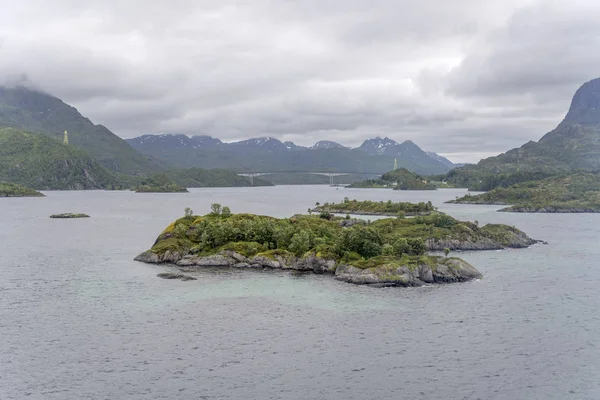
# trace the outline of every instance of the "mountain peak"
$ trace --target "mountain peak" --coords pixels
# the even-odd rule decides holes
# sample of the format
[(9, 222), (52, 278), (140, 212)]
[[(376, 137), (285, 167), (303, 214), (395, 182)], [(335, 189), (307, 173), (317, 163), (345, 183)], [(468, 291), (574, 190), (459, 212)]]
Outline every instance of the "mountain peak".
[(392, 155), (398, 152), (399, 143), (387, 137), (382, 138), (378, 136), (377, 137), (370, 139), (365, 140), (359, 148), (360, 149), (372, 155)]
[(600, 78), (596, 78), (585, 83), (578, 89), (574, 95), (568, 112), (565, 118), (561, 124), (577, 124), (600, 127)]
[(313, 149), (326, 149), (339, 148), (343, 148), (345, 147), (336, 142), (331, 141), (327, 140), (321, 140), (323, 141), (318, 141), (315, 145), (310, 148)]

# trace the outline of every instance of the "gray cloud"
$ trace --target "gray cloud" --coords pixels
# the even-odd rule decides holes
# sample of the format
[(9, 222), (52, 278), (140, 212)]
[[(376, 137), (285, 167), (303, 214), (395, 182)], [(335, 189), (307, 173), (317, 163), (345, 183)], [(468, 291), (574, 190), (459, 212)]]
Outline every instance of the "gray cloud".
[(122, 137), (168, 132), (194, 134), (207, 133), (228, 141), (265, 134), (307, 145), (324, 138), (355, 146), (370, 136), (386, 135), (400, 141), (410, 138), (426, 150), (434, 150), (457, 161), (472, 161), (537, 139), (555, 126), (566, 112), (572, 95), (580, 84), (598, 75), (600, 32), (595, 16), (600, 15), (600, 7), (595, 1), (515, 0), (484, 2), (473, 0), (336, 0), (324, 1), (258, 0), (247, 2), (231, 0), (120, 1), (86, 2), (67, 0), (0, 1), (0, 84), (26, 78), (29, 83), (70, 103), (95, 122), (105, 125)]

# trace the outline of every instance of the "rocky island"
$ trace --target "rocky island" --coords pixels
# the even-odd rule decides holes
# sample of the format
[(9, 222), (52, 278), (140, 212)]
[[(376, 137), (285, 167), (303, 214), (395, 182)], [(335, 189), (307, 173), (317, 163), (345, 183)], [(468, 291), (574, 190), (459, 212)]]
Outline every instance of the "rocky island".
[(45, 197), (43, 194), (33, 189), (17, 184), (5, 182), (0, 182), (0, 197)]
[(347, 187), (352, 188), (392, 188), (395, 190), (437, 190), (436, 186), (430, 183), (424, 178), (417, 174), (409, 171), (405, 168), (395, 169), (384, 174), (379, 179), (372, 179), (353, 183)]
[(412, 203), (408, 202), (392, 202), (391, 200), (378, 202), (368, 201), (349, 200), (346, 196), (342, 203), (327, 203), (322, 204), (318, 203), (310, 212), (341, 214), (369, 215), (386, 216), (407, 216), (428, 215), (437, 211), (431, 202)]
[(59, 219), (64, 219), (83, 218), (89, 218), (90, 216), (86, 214), (80, 213), (63, 213), (61, 214), (55, 214), (50, 216), (50, 218)]
[(488, 192), (476, 195), (468, 194), (447, 203), (469, 204), (511, 205), (499, 210), (506, 212), (533, 212), (556, 213), (600, 213), (600, 172), (594, 173), (563, 174), (539, 180), (523, 182), (506, 187), (498, 187)]
[[(151, 249), (137, 256), (135, 260), (150, 263), (170, 263), (189, 270), (205, 267), (263, 268), (304, 271), (332, 275), (339, 280), (352, 283), (385, 286), (418, 286), (427, 283), (458, 282), (481, 278), (481, 274), (472, 266), (459, 258), (447, 256), (451, 250), (476, 250), (526, 247), (537, 242), (518, 229), (504, 225), (487, 225), (479, 228), (475, 223), (458, 221), (448, 215), (440, 214), (410, 218), (389, 218), (372, 222), (355, 220), (350, 224), (343, 218), (322, 218), (318, 216), (298, 215), (285, 219), (249, 214), (231, 214), (228, 208), (213, 204), (213, 212), (203, 216), (192, 215), (191, 210), (186, 210), (186, 215), (170, 224), (158, 237)], [(426, 254), (427, 250), (444, 250), (446, 257)]]

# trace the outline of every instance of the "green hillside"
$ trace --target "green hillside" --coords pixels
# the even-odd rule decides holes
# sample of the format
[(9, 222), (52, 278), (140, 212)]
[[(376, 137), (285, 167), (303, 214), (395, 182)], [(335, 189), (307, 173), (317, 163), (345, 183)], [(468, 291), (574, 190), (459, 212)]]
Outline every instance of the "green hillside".
[(105, 169), (85, 152), (69, 145), (65, 145), (60, 142), (43, 135), (25, 132), (10, 128), (0, 128), (0, 181), (16, 183), (40, 190), (61, 190), (94, 189), (108, 188), (125, 184), (123, 180)]
[(10, 127), (30, 132), (41, 133), (57, 140), (62, 140), (64, 130), (68, 131), (70, 144), (84, 150), (103, 166), (119, 173), (135, 175), (156, 172), (163, 169), (161, 164), (136, 151), (123, 140), (101, 125), (94, 125), (89, 119), (84, 117), (73, 107), (66, 104), (61, 100), (50, 95), (21, 87), (13, 88), (0, 87), (0, 126)]
[(501, 211), (532, 212), (600, 212), (600, 172), (584, 173), (559, 175), (536, 181), (523, 182), (506, 188), (500, 187), (485, 193), (477, 195), (468, 194), (448, 203), (471, 204), (489, 204), (512, 205)]

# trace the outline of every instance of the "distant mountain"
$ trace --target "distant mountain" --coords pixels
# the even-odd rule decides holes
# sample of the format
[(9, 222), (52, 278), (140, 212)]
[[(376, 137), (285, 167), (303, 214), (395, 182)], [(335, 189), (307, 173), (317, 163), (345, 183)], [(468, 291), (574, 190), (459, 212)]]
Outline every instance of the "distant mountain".
[(85, 152), (69, 145), (65, 145), (58, 141), (41, 134), (25, 132), (10, 128), (0, 128), (0, 181), (16, 183), (40, 190), (59, 190), (102, 189), (125, 184), (112, 173), (105, 169)]
[(555, 174), (581, 170), (594, 171), (600, 169), (600, 77), (582, 85), (577, 91), (573, 97), (569, 111), (563, 121), (552, 131), (543, 136), (538, 142), (531, 141), (520, 147), (499, 155), (482, 160), (477, 165), (470, 165), (452, 170), (445, 178), (456, 185), (474, 187), (491, 176), (500, 175), (504, 176), (517, 173), (524, 173), (541, 172), (549, 174)]
[(359, 149), (371, 155), (382, 155), (395, 156), (399, 155), (402, 151), (401, 145), (397, 142), (387, 137), (384, 138), (376, 137), (377, 138), (365, 140)]
[(323, 140), (309, 148), (297, 145), (292, 142), (283, 142), (271, 137), (254, 138), (232, 143), (224, 143), (215, 138), (203, 137), (207, 144), (194, 143), (194, 137), (190, 138), (184, 135), (163, 134), (155, 136), (148, 135), (126, 140), (130, 145), (142, 153), (165, 161), (179, 167), (221, 168), (239, 171), (280, 172), (303, 171), (316, 171), (382, 174), (391, 169), (396, 158), (399, 167), (425, 175), (446, 173), (450, 168), (440, 161), (433, 159), (411, 141), (406, 141), (400, 144), (388, 138), (376, 138), (365, 141), (360, 147), (352, 149), (331, 141)]
[(445, 157), (442, 156), (434, 152), (426, 152), (428, 156), (429, 156), (433, 159), (438, 161), (447, 166), (450, 168), (457, 168), (463, 166), (467, 164), (461, 163), (454, 163)]
[(326, 149), (339, 148), (343, 148), (345, 147), (340, 144), (332, 141), (325, 140), (321, 140), (323, 141), (318, 141), (315, 145), (310, 148), (313, 149)]
[(162, 165), (137, 152), (122, 139), (114, 134), (102, 125), (94, 125), (91, 121), (80, 114), (75, 108), (68, 105), (56, 97), (23, 87), (9, 88), (0, 86), (0, 126), (11, 127), (20, 130), (44, 134), (55, 139), (62, 140), (64, 130), (68, 131), (70, 144), (85, 151), (106, 168), (126, 174), (143, 174), (160, 170)]

